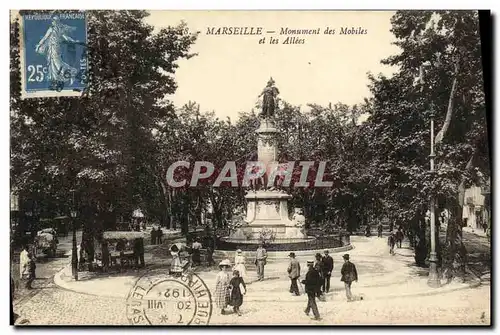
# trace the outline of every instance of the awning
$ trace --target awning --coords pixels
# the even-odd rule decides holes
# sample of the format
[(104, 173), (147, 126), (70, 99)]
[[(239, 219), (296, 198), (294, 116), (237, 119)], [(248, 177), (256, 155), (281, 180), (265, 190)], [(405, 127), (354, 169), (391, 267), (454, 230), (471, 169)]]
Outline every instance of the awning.
[(144, 233), (142, 232), (128, 231), (107, 231), (103, 233), (103, 238), (107, 240), (114, 239), (122, 239), (131, 240), (139, 238), (144, 238)]

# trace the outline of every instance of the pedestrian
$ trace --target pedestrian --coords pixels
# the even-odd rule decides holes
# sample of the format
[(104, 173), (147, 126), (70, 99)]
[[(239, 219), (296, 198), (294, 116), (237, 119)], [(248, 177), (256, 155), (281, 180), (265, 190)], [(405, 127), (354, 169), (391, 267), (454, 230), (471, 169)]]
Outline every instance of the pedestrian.
[(151, 244), (154, 245), (156, 244), (157, 240), (157, 231), (154, 226), (151, 231)]
[(295, 294), (293, 295), (299, 296), (300, 294), (299, 289), (297, 283), (297, 281), (300, 276), (300, 264), (296, 258), (295, 254), (296, 253), (292, 252), (289, 254), (290, 262), (287, 270), (290, 280), (291, 280), (290, 293)]
[(403, 234), (402, 229), (401, 225), (398, 229), (398, 231), (396, 233), (396, 240), (398, 248), (401, 248), (403, 239), (404, 239), (404, 232)]
[(358, 281), (358, 276), (356, 268), (354, 264), (349, 261), (349, 254), (345, 254), (343, 255), (344, 263), (341, 270), (341, 279), (344, 283), (346, 292), (347, 300), (349, 302), (353, 300), (353, 297), (351, 291), (351, 285), (353, 281)]
[(20, 254), (20, 266), (19, 271), (20, 277), (23, 281), (27, 281), (29, 274), (29, 265), (30, 259), (27, 245), (23, 245), (22, 250)]
[(32, 284), (36, 277), (36, 258), (33, 251), (28, 252), (28, 257), (29, 259), (27, 265), (28, 270), (28, 274), (26, 280), (26, 288), (30, 290), (33, 289)]
[(244, 257), (241, 249), (238, 249), (236, 252), (234, 263), (235, 263), (233, 270), (237, 270), (239, 274), (239, 278), (240, 277), (244, 279), (247, 278), (246, 272), (245, 261), (245, 257)]
[(144, 255), (144, 243), (143, 238), (135, 238), (133, 248), (135, 260), (135, 265), (138, 267), (143, 267), (145, 266)]
[(334, 263), (333, 258), (329, 255), (329, 251), (328, 250), (324, 250), (324, 254), (322, 262), (323, 262), (323, 276), (324, 282), (323, 280), (322, 290), (324, 293), (328, 293), (330, 288), (331, 271), (332, 272), (334, 267)]
[(228, 305), (230, 301), (230, 280), (229, 271), (231, 264), (229, 260), (225, 259), (219, 263), (220, 272), (217, 274), (216, 281), (215, 298), (215, 302), (217, 306), (221, 311), (222, 315), (226, 314), (225, 309)]
[(233, 278), (231, 279), (229, 284), (230, 288), (230, 305), (233, 306), (233, 311), (238, 314), (238, 317), (242, 315), (239, 309), (243, 303), (243, 297), (246, 293), (246, 285), (238, 270), (233, 270)]
[(396, 243), (396, 238), (394, 232), (391, 232), (388, 238), (388, 244), (390, 248), (390, 254), (393, 255), (394, 255), (394, 247)]
[(181, 262), (180, 257), (180, 251), (178, 247), (175, 244), (170, 248), (172, 259), (169, 273), (174, 276), (178, 277), (182, 275), (182, 271), (183, 271)]
[(162, 244), (162, 240), (163, 232), (161, 227), (158, 227), (157, 236), (157, 244)]
[(201, 252), (202, 244), (196, 239), (194, 239), (194, 241), (192, 245), (192, 261), (195, 266), (199, 266), (201, 263)]
[(370, 237), (371, 235), (371, 227), (368, 223), (365, 228), (365, 235), (366, 237)]
[(304, 311), (307, 316), (312, 309), (314, 316), (314, 320), (320, 320), (320, 315), (317, 306), (316, 302), (317, 290), (321, 283), (321, 279), (319, 274), (314, 267), (314, 261), (307, 261), (308, 271), (305, 280), (301, 281), (305, 286), (305, 290), (308, 297), (308, 301), (306, 309)]
[(378, 233), (378, 237), (381, 238), (382, 236), (383, 231), (383, 227), (382, 223), (379, 223), (377, 229)]
[(214, 265), (215, 265), (215, 263), (213, 257), (214, 249), (210, 246), (208, 246), (206, 250), (207, 250), (207, 256), (206, 260), (207, 262), (207, 266), (210, 267)]
[(321, 281), (318, 286), (317, 292), (317, 296), (320, 301), (324, 300), (323, 299), (322, 294), (322, 288), (324, 281), (324, 275), (323, 270), (324, 268), (322, 256), (320, 253), (316, 253), (314, 267), (318, 273), (320, 277)]
[(101, 254), (102, 268), (103, 272), (107, 272), (109, 268), (110, 262), (110, 255), (109, 250), (108, 241), (104, 240), (101, 245), (102, 252)]
[(257, 268), (258, 281), (262, 281), (264, 278), (264, 268), (267, 262), (267, 252), (262, 242), (261, 242), (256, 252), (256, 255), (255, 264)]

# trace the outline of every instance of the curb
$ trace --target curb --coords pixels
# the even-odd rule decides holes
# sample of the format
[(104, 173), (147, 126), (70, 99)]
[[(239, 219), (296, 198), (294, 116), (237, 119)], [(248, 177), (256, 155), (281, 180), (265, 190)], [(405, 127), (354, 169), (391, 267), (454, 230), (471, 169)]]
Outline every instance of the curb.
[[(268, 263), (272, 263), (273, 261), (278, 260), (288, 259), (289, 251), (267, 251), (268, 259), (267, 257)], [(297, 257), (313, 256), (317, 253), (322, 253), (324, 250), (324, 248), (318, 249), (304, 250), (294, 251)], [(235, 251), (225, 250), (215, 250), (214, 254), (214, 258), (228, 258), (234, 255)], [(330, 252), (330, 254), (343, 252), (355, 249), (351, 242), (350, 244), (343, 246), (335, 248), (328, 249)], [(249, 258), (244, 252), (245, 257)], [(245, 253), (254, 253), (254, 251)]]

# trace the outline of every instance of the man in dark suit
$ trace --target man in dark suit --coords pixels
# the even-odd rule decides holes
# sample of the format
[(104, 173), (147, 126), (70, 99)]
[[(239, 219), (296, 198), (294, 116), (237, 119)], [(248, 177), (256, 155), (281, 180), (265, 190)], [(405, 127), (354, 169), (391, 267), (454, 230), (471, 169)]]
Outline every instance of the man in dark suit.
[(324, 281), (322, 287), (322, 291), (328, 293), (330, 288), (330, 283), (331, 273), (333, 270), (334, 265), (333, 258), (329, 255), (329, 251), (325, 249), (323, 259), (323, 277)]
[(297, 283), (297, 280), (300, 276), (300, 264), (295, 257), (295, 253), (291, 252), (289, 255), (290, 259), (290, 263), (288, 268), (287, 271), (291, 280), (290, 293), (292, 293), (298, 296), (300, 295)]
[(353, 281), (358, 281), (358, 276), (356, 268), (354, 264), (349, 261), (349, 254), (345, 254), (344, 256), (343, 254), (344, 263), (341, 270), (341, 281), (343, 281), (345, 285), (347, 300), (352, 302), (353, 298), (351, 291), (351, 285)]
[(315, 320), (320, 320), (320, 316), (315, 299), (317, 294), (318, 288), (321, 284), (321, 278), (318, 272), (314, 267), (314, 261), (307, 261), (308, 271), (306, 275), (306, 279), (301, 282), (305, 285), (305, 290), (308, 296), (308, 303), (306, 308), (304, 312), (305, 312), (307, 316), (312, 308)]

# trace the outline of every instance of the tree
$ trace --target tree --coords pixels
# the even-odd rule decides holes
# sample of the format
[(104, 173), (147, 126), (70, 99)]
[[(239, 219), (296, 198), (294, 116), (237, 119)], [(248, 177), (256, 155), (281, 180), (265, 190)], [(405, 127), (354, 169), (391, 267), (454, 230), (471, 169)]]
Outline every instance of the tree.
[[(392, 30), (397, 40), (395, 44), (401, 48), (401, 53), (387, 58), (383, 63), (399, 67), (397, 72), (391, 79), (383, 76), (373, 77), (371, 89), (374, 97), (370, 102), (370, 115), (367, 128), (372, 150), (378, 163), (374, 166), (380, 181), (380, 186), (386, 188), (386, 197), (395, 203), (401, 209), (397, 215), (409, 222), (421, 222), (428, 207), (429, 196), (433, 194), (437, 197), (440, 211), (447, 207), (453, 212), (447, 232), (443, 265), (448, 278), (464, 275), (465, 263), (465, 250), (461, 238), (463, 195), (465, 188), (477, 180), (473, 172), (473, 166), (489, 176), (486, 123), (481, 61), (481, 55), (477, 12), (467, 11), (399, 11), (392, 17)], [(437, 155), (437, 173), (432, 175), (428, 172), (429, 134), (429, 124), (431, 109), (435, 114), (435, 119), (439, 130), (436, 137)], [(414, 84), (420, 65), (426, 62), (430, 63), (426, 75), (426, 85), (421, 92)], [(418, 228), (422, 224), (411, 224)]]
[[(152, 134), (153, 129), (169, 123), (175, 117), (173, 106), (164, 96), (175, 92), (176, 86), (173, 76), (177, 67), (176, 60), (191, 57), (189, 49), (196, 39), (196, 35), (190, 33), (185, 24), (154, 32), (153, 27), (144, 23), (147, 11), (87, 11), (89, 40), (87, 46), (90, 68), (87, 94), (80, 98), (20, 99), (20, 79), (19, 72), (18, 23), (11, 24), (11, 136), (12, 140), (11, 173), (12, 184), (28, 193), (60, 200), (62, 206), (70, 207), (67, 196), (70, 188), (78, 189), (81, 208), (86, 208), (89, 215), (111, 213), (128, 216), (146, 198), (150, 182), (146, 164), (154, 149)], [(102, 222), (95, 227), (89, 217), (84, 223), (92, 226), (94, 231), (103, 229)]]

